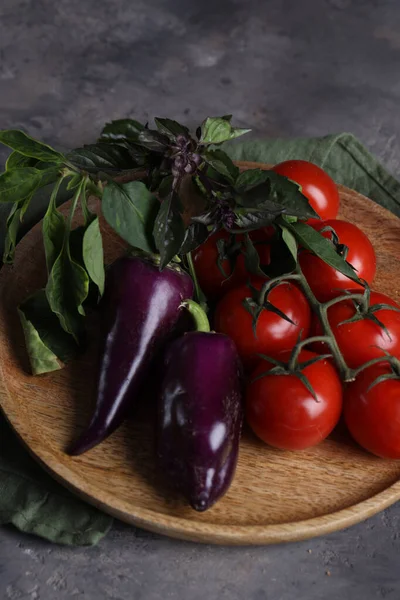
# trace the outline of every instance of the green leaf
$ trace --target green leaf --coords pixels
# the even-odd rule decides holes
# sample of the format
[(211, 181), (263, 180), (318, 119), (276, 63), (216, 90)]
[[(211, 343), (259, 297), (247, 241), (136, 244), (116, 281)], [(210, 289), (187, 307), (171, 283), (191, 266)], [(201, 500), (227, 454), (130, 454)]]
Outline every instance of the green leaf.
[(79, 173), (75, 173), (70, 179), (67, 185), (67, 190), (69, 191), (74, 189), (79, 185), (81, 184), (82, 180), (82, 175)]
[(96, 216), (87, 228), (84, 234), (83, 241), (83, 259), (88, 274), (90, 278), (97, 286), (101, 295), (103, 296), (105, 279), (104, 260), (103, 245), (98, 216)]
[(154, 241), (152, 233), (154, 224), (160, 204), (156, 198), (146, 187), (142, 182), (135, 181), (124, 184), (120, 184), (110, 181), (105, 188), (102, 200), (102, 211), (106, 220), (113, 229), (130, 245), (148, 252), (153, 252), (155, 248)]
[(92, 171), (110, 170), (115, 171), (123, 171), (134, 167), (135, 163), (128, 150), (120, 145), (109, 143), (97, 143), (99, 144), (88, 145), (74, 150), (67, 155), (68, 160), (80, 169)]
[(31, 201), (34, 195), (34, 194), (31, 195), (26, 197), (24, 201), (22, 202), (21, 203), (22, 207), (21, 208), (20, 218), (20, 222), (22, 222), (26, 212), (28, 209)]
[[(41, 178), (39, 188), (55, 183), (59, 179), (60, 175), (60, 169), (57, 167), (49, 167), (45, 169), (39, 168), (38, 169), (39, 174), (40, 172)], [(39, 165), (43, 165), (46, 163), (39, 163)]]
[(41, 161), (49, 161), (53, 163), (61, 164), (65, 162), (65, 157), (60, 153), (56, 151), (49, 146), (35, 140), (20, 130), (4, 130), (0, 132), (0, 142), (8, 146), (22, 154), (29, 157), (35, 158)]
[(23, 201), (21, 201), (13, 204), (9, 215), (7, 219), (7, 231), (4, 243), (3, 263), (8, 264), (12, 264), (14, 260), (15, 250), (20, 223), (21, 211), (22, 211)]
[(245, 265), (246, 269), (249, 273), (263, 277), (265, 277), (265, 273), (263, 271), (260, 266), (260, 258), (258, 253), (249, 235), (245, 233), (245, 238), (244, 242), (245, 248)]
[(79, 344), (83, 333), (83, 320), (84, 310), (82, 305), (88, 294), (89, 288), (89, 278), (84, 268), (71, 258), (69, 252), (68, 243), (66, 240), (60, 254), (55, 261), (51, 270), (46, 287), (46, 296), (52, 311), (56, 314), (63, 329), (74, 337), (75, 341)]
[(300, 218), (319, 218), (318, 215), (309, 203), (308, 198), (302, 194), (300, 185), (273, 171), (265, 171), (268, 175), (268, 184), (270, 188), (269, 195), (269, 199), (285, 207), (287, 215), (296, 216)]
[(0, 203), (7, 202), (17, 202), (25, 198), (30, 195), (40, 186), (42, 178), (41, 172), (34, 168), (27, 167), (10, 171), (7, 171), (0, 176)]
[(61, 183), (61, 178), (53, 189), (47, 210), (44, 217), (42, 225), (42, 232), (48, 273), (50, 273), (57, 258), (60, 254), (63, 246), (66, 226), (64, 216), (57, 210), (56, 199)]
[(189, 138), (190, 137), (190, 133), (188, 128), (178, 123), (177, 121), (166, 118), (157, 118), (157, 116), (154, 120), (159, 131), (163, 134), (168, 136), (169, 138), (174, 139), (179, 135), (182, 135)]
[(203, 157), (210, 166), (219, 173), (223, 175), (229, 182), (233, 184), (236, 180), (239, 174), (239, 170), (234, 164), (229, 157), (225, 152), (219, 149), (209, 150), (203, 154)]
[(47, 300), (45, 290), (40, 290), (19, 305), (18, 311), (23, 329), (28, 353), (33, 374), (40, 374), (60, 369), (67, 362), (78, 354), (79, 348), (73, 338), (63, 330), (57, 317), (52, 311)]
[(250, 129), (245, 129), (235, 128), (231, 126), (230, 121), (223, 117), (209, 117), (201, 124), (201, 131), (200, 144), (219, 144), (238, 137), (251, 131)]
[(240, 173), (236, 180), (235, 188), (238, 193), (242, 193), (254, 187), (266, 182), (268, 179), (268, 171), (263, 170), (259, 169), (249, 169)]
[(153, 235), (161, 258), (160, 269), (163, 269), (179, 251), (185, 238), (185, 229), (181, 214), (181, 207), (179, 198), (174, 190), (162, 201), (154, 226)]
[(168, 147), (170, 143), (169, 137), (162, 134), (156, 130), (145, 129), (140, 132), (138, 138), (138, 142), (144, 147), (153, 152), (164, 154)]
[(160, 183), (158, 189), (158, 194), (160, 198), (163, 198), (169, 195), (172, 190), (172, 184), (173, 186), (174, 177), (171, 175), (167, 175), (169, 176), (164, 177)]
[(286, 214), (302, 218), (318, 218), (317, 214), (311, 206), (307, 198), (301, 193), (300, 188), (297, 184), (278, 174), (272, 171), (262, 171), (258, 169), (246, 171), (240, 175), (236, 182), (235, 190), (238, 195), (236, 199), (239, 204), (248, 208), (256, 208), (260, 210), (265, 209), (270, 212), (279, 212), (279, 209)]
[(301, 246), (317, 255), (325, 262), (345, 275), (357, 283), (361, 283), (354, 269), (337, 253), (335, 248), (331, 241), (324, 237), (314, 229), (308, 225), (300, 221), (293, 223), (289, 223), (285, 221), (285, 225), (289, 231), (293, 234)]
[[(70, 242), (71, 225), (80, 196), (85, 192), (86, 181), (83, 180), (74, 195), (68, 217), (65, 223), (62, 247), (51, 268), (46, 287), (46, 296), (51, 309), (57, 316), (63, 329), (74, 337), (75, 341), (79, 344), (83, 334), (83, 317), (85, 313), (83, 306), (89, 292), (89, 277), (84, 267), (71, 255)], [(56, 191), (52, 195), (51, 202), (55, 204)]]
[(35, 167), (37, 164), (37, 159), (25, 156), (17, 151), (13, 151), (8, 157), (5, 167), (7, 172), (16, 169), (27, 167)]
[(194, 222), (190, 224), (186, 230), (185, 235), (182, 246), (179, 251), (179, 254), (186, 254), (193, 251), (203, 243), (204, 243), (209, 236), (209, 232), (207, 226), (201, 223)]
[(99, 141), (105, 141), (116, 140), (114, 141), (129, 140), (136, 141), (140, 132), (144, 129), (143, 125), (137, 121), (132, 119), (121, 119), (119, 120), (114, 120), (106, 124), (101, 133)]
[(298, 249), (296, 239), (293, 234), (293, 233), (290, 232), (288, 228), (280, 224), (280, 228), (282, 233), (282, 239), (284, 243), (285, 243), (296, 263), (297, 263), (297, 257)]
[(261, 210), (249, 208), (238, 208), (234, 211), (236, 216), (235, 223), (238, 228), (248, 231), (255, 230), (271, 224), (275, 221), (276, 217), (282, 214), (283, 209), (280, 207), (276, 207), (273, 209), (266, 210), (268, 209)]

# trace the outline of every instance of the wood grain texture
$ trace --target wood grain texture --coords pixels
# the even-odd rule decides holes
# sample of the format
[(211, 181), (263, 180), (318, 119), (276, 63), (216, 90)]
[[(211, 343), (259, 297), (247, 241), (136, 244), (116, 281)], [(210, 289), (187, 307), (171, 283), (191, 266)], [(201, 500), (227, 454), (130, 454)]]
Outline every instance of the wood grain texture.
[[(400, 498), (400, 461), (383, 461), (365, 452), (354, 444), (345, 431), (339, 427), (331, 437), (315, 448), (300, 452), (285, 452), (267, 448), (246, 429), (242, 438), (239, 462), (235, 480), (228, 494), (213, 509), (201, 514), (193, 511), (163, 486), (156, 471), (153, 456), (154, 445), (151, 407), (147, 407), (100, 446), (80, 457), (72, 458), (65, 454), (65, 449), (87, 423), (92, 408), (96, 365), (96, 318), (91, 319), (92, 343), (85, 355), (61, 371), (37, 378), (27, 374), (28, 362), (15, 305), (45, 282), (45, 266), (40, 226), (35, 226), (18, 247), (15, 268), (4, 267), (0, 275), (0, 405), (12, 426), (35, 458), (61, 482), (92, 504), (129, 523), (157, 532), (179, 538), (205, 542), (231, 544), (264, 544), (304, 539), (347, 527), (380, 511)], [(374, 287), (400, 301), (400, 290), (396, 283), (399, 271), (400, 241), (400, 220), (356, 192), (340, 186), (341, 217), (357, 223), (371, 239), (377, 252), (378, 272)], [(113, 261), (123, 250), (124, 244), (102, 223), (107, 264)], [(261, 165), (239, 163), (242, 169)], [(93, 198), (91, 207), (99, 212), (99, 205)]]

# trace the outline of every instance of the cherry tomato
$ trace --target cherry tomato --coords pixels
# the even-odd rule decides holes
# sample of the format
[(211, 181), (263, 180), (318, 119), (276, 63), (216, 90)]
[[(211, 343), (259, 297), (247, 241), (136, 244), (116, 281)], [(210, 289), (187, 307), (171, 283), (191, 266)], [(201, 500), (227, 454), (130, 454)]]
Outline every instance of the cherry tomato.
[(337, 187), (335, 183), (328, 174), (316, 165), (310, 162), (302, 160), (290, 160), (274, 165), (273, 170), (279, 174), (284, 176), (300, 185), (302, 193), (307, 197), (312, 207), (322, 219), (335, 219), (339, 210), (339, 195)]
[[(334, 335), (347, 365), (353, 369), (373, 359), (385, 355), (385, 351), (400, 359), (400, 312), (387, 309), (383, 309), (370, 313), (385, 325), (386, 331), (377, 323), (366, 316), (360, 320), (350, 323), (342, 323), (358, 313), (356, 306), (352, 300), (344, 300), (328, 308), (328, 318)], [(372, 291), (370, 298), (370, 306), (381, 304), (386, 304), (400, 309), (399, 305), (389, 297), (384, 294)], [(317, 317), (313, 316), (310, 335), (323, 335), (322, 328)], [(325, 343), (315, 343), (312, 347), (316, 352), (325, 353), (329, 351)]]
[(368, 368), (357, 376), (356, 380), (347, 386), (344, 399), (344, 418), (351, 435), (361, 446), (379, 457), (391, 459), (400, 459), (400, 379), (389, 379), (376, 384), (370, 388), (371, 384), (381, 375), (391, 374), (391, 368), (387, 362), (383, 362)]
[[(196, 274), (201, 288), (205, 295), (210, 299), (216, 299), (222, 296), (228, 291), (238, 285), (247, 281), (249, 274), (245, 265), (244, 246), (241, 247), (240, 253), (237, 257), (233, 271), (230, 262), (228, 258), (223, 260), (221, 266), (226, 276), (221, 271), (218, 264), (218, 258), (219, 254), (217, 244), (218, 240), (229, 240), (230, 234), (224, 230), (221, 230), (212, 235), (198, 248), (193, 253), (193, 260)], [(269, 265), (270, 259), (270, 247), (268, 243), (268, 234), (261, 230), (253, 231), (250, 235), (259, 254), (261, 264)], [(236, 237), (238, 243), (243, 243), (243, 237), (241, 234)]]
[[(335, 368), (325, 358), (301, 370), (308, 380), (316, 395), (317, 401), (295, 374), (283, 375), (273, 374), (259, 377), (273, 366), (262, 360), (252, 374), (246, 393), (246, 416), (249, 424), (257, 436), (270, 445), (281, 449), (294, 450), (304, 449), (316, 445), (328, 436), (336, 425), (340, 417), (342, 406), (342, 386)], [(302, 350), (299, 357), (300, 362), (305, 362), (318, 355), (306, 350)], [(289, 359), (289, 352), (279, 358), (285, 360)]]
[[(354, 267), (359, 278), (364, 279), (369, 285), (375, 276), (376, 268), (376, 256), (372, 245), (367, 236), (354, 224), (340, 220), (330, 220), (313, 224), (314, 229), (319, 231), (325, 227), (332, 227), (337, 234), (340, 244), (349, 247), (346, 260)], [(346, 276), (327, 264), (317, 256), (307, 251), (301, 251), (299, 255), (299, 262), (305, 276), (314, 294), (321, 303), (338, 296), (346, 289), (363, 290), (362, 286), (354, 282)], [(332, 239), (332, 234), (329, 230), (321, 234), (328, 239)]]
[[(293, 348), (301, 332), (303, 340), (307, 336), (311, 321), (311, 309), (302, 291), (295, 285), (290, 282), (283, 282), (271, 290), (268, 296), (268, 301), (294, 322), (292, 323), (268, 309), (261, 310), (257, 323), (255, 336), (253, 329), (253, 317), (243, 305), (244, 299), (252, 296), (250, 287), (246, 284), (230, 291), (219, 302), (216, 309), (214, 323), (215, 329), (230, 336), (234, 341), (244, 364), (248, 368), (252, 368), (258, 361), (257, 353), (262, 353), (275, 358), (280, 352)], [(254, 278), (250, 280), (257, 290), (261, 289), (262, 282), (258, 278)]]

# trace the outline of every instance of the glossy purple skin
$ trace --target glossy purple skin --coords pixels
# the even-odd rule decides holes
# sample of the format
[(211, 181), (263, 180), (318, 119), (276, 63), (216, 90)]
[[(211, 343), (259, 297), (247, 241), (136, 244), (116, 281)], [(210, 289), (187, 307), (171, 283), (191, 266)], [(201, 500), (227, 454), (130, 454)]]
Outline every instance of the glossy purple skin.
[(242, 374), (239, 358), (234, 344), (230, 338), (222, 334), (198, 332), (190, 332), (170, 344), (165, 359), (165, 368), (158, 408), (158, 430), (157, 451), (159, 466), (168, 481), (178, 488), (195, 510), (202, 511), (206, 510), (228, 491), (236, 469), (240, 437), (243, 419)]
[(105, 330), (105, 336), (100, 364), (95, 413), (88, 427), (68, 452), (72, 455), (79, 455), (96, 446), (112, 433), (125, 419), (136, 402), (141, 398), (140, 389), (149, 373), (153, 360), (162, 347), (170, 340), (182, 312), (181, 305), (182, 301), (193, 296), (193, 281), (185, 272), (167, 267), (161, 272), (151, 260), (135, 257), (123, 257), (115, 262), (108, 271), (106, 282), (106, 289), (102, 304), (103, 326)]

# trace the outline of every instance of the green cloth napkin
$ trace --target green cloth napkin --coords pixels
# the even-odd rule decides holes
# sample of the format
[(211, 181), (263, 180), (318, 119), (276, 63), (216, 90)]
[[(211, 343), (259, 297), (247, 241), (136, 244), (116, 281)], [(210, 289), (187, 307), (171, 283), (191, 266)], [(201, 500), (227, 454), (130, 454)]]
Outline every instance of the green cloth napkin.
[[(110, 528), (112, 519), (76, 498), (44, 472), (34, 461), (16, 439), (4, 420), (0, 415), (0, 524), (11, 523), (23, 531), (35, 534), (54, 542), (75, 545), (91, 545), (100, 540)], [(229, 143), (224, 148), (233, 159), (271, 163), (275, 163), (292, 158), (305, 159), (320, 165), (338, 182), (355, 189), (400, 216), (400, 183), (384, 169), (354, 136), (345, 133), (313, 139), (267, 140)], [(42, 214), (46, 198), (38, 200), (27, 220), (25, 229), (29, 228)], [(4, 226), (9, 207), (0, 205), (0, 251), (4, 240)]]

